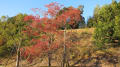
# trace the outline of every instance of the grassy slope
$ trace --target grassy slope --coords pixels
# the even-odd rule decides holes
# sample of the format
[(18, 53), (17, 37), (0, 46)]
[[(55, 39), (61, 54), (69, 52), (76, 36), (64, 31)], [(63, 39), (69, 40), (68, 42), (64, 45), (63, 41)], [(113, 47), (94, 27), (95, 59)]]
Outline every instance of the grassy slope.
[[(84, 29), (79, 29), (71, 30), (67, 30), (67, 34), (68, 33), (70, 32), (71, 34), (71, 32), (77, 34), (79, 37), (80, 38), (79, 41), (81, 44), (81, 45), (85, 46), (83, 45), (89, 45), (87, 44), (91, 45), (92, 39), (93, 41), (92, 37), (94, 30), (94, 28), (86, 28)], [(3, 60), (2, 64), (6, 64), (7, 63), (7, 66), (5, 67), (14, 67), (16, 63), (15, 62), (15, 56), (14, 58), (9, 60), (9, 61), (7, 59), (3, 59), (4, 61)], [(37, 58), (34, 62), (34, 63), (31, 64), (35, 66), (33, 67), (43, 66), (47, 66), (47, 61), (46, 63), (47, 59), (41, 63), (38, 62), (40, 62)], [(25, 61), (21, 61), (21, 65), (24, 65), (22, 66), (26, 65), (26, 67), (28, 66), (29, 67), (28, 65), (30, 65), (30, 64)], [(58, 64), (54, 62), (52, 65), (56, 65)], [(6, 62), (8, 61), (8, 63)], [(39, 63), (39, 64), (38, 65), (38, 63)], [(31, 67), (32, 67), (33, 66), (31, 66)]]
[[(79, 47), (77, 48), (80, 48), (81, 53), (82, 52), (85, 50), (82, 51), (82, 47), (81, 49), (82, 46), (88, 46), (88, 48), (91, 44), (92, 46), (93, 37), (92, 37), (94, 32), (94, 28), (84, 28), (86, 29), (81, 29), (67, 30), (67, 33), (71, 33), (72, 31), (72, 33), (77, 35), (78, 36), (77, 39), (78, 37), (78, 42), (80, 42), (80, 47)], [(47, 66), (48, 62), (47, 64), (47, 58), (43, 61), (41, 62), (37, 57), (37, 60), (36, 58), (32, 64), (30, 64), (26, 61), (24, 60), (20, 61), (20, 65), (22, 65), (22, 67), (36, 67), (43, 66)], [(5, 67), (15, 67), (16, 63), (15, 60), (16, 62), (16, 56), (15, 56), (11, 58), (10, 58), (9, 62), (8, 59), (0, 59), (5, 61), (1, 62), (2, 64), (6, 64), (7, 62), (7, 66)], [(120, 51), (119, 53), (120, 48), (118, 46), (117, 48), (113, 48), (107, 49), (110, 51), (114, 53), (118, 53), (116, 54), (120, 56)], [(102, 67), (113, 67), (113, 64), (104, 63), (104, 61)], [(52, 61), (52, 66), (53, 66), (60, 64), (55, 61)], [(102, 53), (98, 51), (98, 55), (100, 53)], [(72, 35), (73, 37), (75, 36), (73, 35)], [(118, 63), (117, 65), (119, 65)]]

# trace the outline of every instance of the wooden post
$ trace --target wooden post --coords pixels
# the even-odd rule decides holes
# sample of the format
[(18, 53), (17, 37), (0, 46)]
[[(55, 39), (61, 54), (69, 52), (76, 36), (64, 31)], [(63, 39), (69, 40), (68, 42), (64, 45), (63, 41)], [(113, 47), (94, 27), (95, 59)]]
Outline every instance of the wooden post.
[[(65, 30), (64, 30), (64, 53), (63, 53), (62, 67), (65, 67), (65, 63), (66, 63), (66, 27), (65, 27)], [(65, 25), (66, 26), (66, 25)]]

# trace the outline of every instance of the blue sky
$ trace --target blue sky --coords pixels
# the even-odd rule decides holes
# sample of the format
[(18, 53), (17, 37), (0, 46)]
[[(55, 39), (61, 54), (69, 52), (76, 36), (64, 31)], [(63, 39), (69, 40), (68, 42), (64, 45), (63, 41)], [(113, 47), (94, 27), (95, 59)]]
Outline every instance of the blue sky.
[(68, 7), (69, 6), (78, 7), (80, 5), (84, 5), (84, 11), (83, 15), (87, 21), (88, 18), (90, 18), (88, 17), (93, 15), (94, 7), (95, 9), (96, 5), (100, 5), (101, 6), (105, 4), (109, 4), (113, 1), (111, 0), (1, 0), (0, 3), (0, 16), (4, 16), (3, 15), (7, 16), (7, 15), (11, 17), (12, 16), (14, 16), (19, 13), (23, 13), (32, 14), (32, 11), (29, 9), (34, 8), (38, 8), (45, 9), (44, 5), (48, 4), (52, 2), (57, 2), (64, 5), (64, 6)]

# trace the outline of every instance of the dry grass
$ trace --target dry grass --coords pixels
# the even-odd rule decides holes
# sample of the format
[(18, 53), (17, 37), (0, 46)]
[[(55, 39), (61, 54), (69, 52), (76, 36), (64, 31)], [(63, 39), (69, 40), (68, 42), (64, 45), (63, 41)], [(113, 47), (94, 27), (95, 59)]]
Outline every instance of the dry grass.
[(94, 33), (94, 28), (85, 28), (81, 29), (77, 29), (71, 30), (72, 29), (68, 30), (66, 31), (68, 32), (73, 32), (82, 33), (83, 32)]
[[(67, 33), (73, 33), (77, 35), (78, 38), (78, 43), (80, 43), (82, 47), (82, 45), (85, 46), (85, 45), (91, 45), (92, 44), (92, 36), (94, 31), (94, 28), (74, 29), (74, 30), (68, 30), (66, 31)], [(23, 61), (21, 61), (21, 65), (22, 65), (22, 67), (33, 67), (34, 66), (34, 67), (38, 67), (38, 66), (47, 66), (47, 60), (44, 61), (43, 62), (40, 62), (40, 60), (38, 59), (35, 60), (34, 63), (30, 64), (24, 60)], [(15, 59), (14, 60), (12, 59), (8, 61), (8, 63), (6, 67), (15, 67), (16, 64), (15, 62)], [(7, 61), (7, 59), (4, 59), (4, 62), (2, 62), (2, 64), (6, 64)], [(52, 64), (54, 66), (57, 64), (56, 62), (53, 62), (53, 64)], [(31, 66), (28, 66), (31, 65)], [(34, 65), (32, 66), (32, 65)], [(73, 36), (74, 37), (74, 36)]]
[(93, 38), (94, 28), (85, 28), (81, 29), (77, 29), (71, 30), (67, 30), (68, 33), (74, 33), (78, 35), (76, 36), (78, 36), (80, 40), (78, 42), (82, 45), (91, 45), (93, 40)]
[[(73, 40), (75, 40), (73, 39), (77, 40), (80, 45), (80, 48), (81, 46), (85, 46), (90, 47), (88, 46), (92, 45), (93, 37), (92, 37), (94, 32), (94, 28), (83, 28), (85, 29), (80, 29), (68, 30), (66, 31), (68, 35), (67, 36), (67, 37), (72, 36)], [(47, 60), (48, 62), (47, 58), (45, 59), (43, 60), (45, 61), (40, 61), (40, 60), (38, 57), (37, 60), (36, 58), (32, 64), (31, 64), (24, 60), (20, 61), (20, 63), (21, 67), (43, 67), (41, 66), (46, 67), (47, 67), (47, 63), (48, 65)], [(15, 55), (14, 58), (9, 60), (7, 66), (5, 67), (15, 67), (16, 63), (15, 60)], [(102, 67), (113, 67), (113, 64), (102, 62)], [(120, 52), (117, 50), (120, 50), (120, 48), (111, 48), (110, 50), (113, 52), (120, 54)], [(55, 66), (59, 64), (55, 61), (52, 61), (52, 66)], [(5, 61), (2, 62), (2, 64), (6, 64), (7, 60), (8, 59), (0, 59)], [(120, 63), (116, 65), (118, 66), (116, 67), (119, 67)], [(81, 49), (79, 50), (83, 51)]]

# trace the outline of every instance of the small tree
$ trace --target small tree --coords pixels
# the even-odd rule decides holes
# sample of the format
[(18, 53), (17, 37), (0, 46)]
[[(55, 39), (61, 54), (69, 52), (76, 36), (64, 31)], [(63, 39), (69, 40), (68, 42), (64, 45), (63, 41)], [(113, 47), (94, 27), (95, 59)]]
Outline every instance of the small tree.
[(48, 55), (48, 66), (50, 67), (51, 65), (51, 58), (52, 52), (58, 48), (60, 44), (61, 39), (62, 40), (61, 36), (60, 36), (62, 31), (58, 31), (58, 27), (54, 19), (54, 18), (56, 14), (60, 9), (61, 6), (57, 5), (59, 4), (55, 2), (53, 3), (51, 3), (45, 6), (48, 8), (48, 11), (46, 11), (43, 18), (41, 18), (37, 15), (38, 16), (27, 16), (25, 17), (25, 21), (29, 21), (32, 20), (32, 24), (31, 22), (27, 27), (26, 25), (26, 30), (23, 32), (27, 33), (27, 34), (31, 39), (31, 44), (32, 44), (31, 46), (27, 46), (20, 50), (23, 51), (24, 51), (25, 48), (25, 52), (22, 55), (26, 58), (27, 58), (28, 61), (32, 62), (33, 58), (35, 58), (37, 56)]

